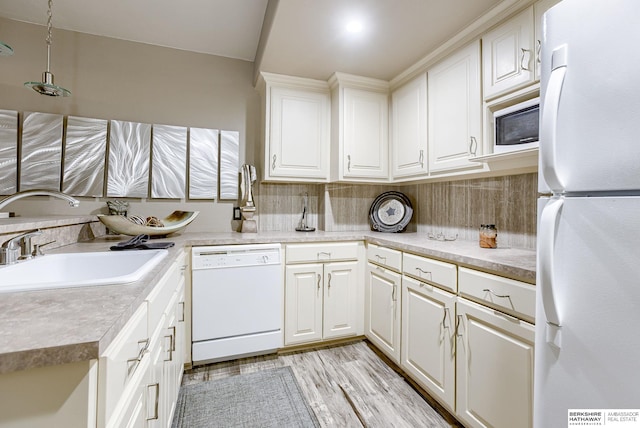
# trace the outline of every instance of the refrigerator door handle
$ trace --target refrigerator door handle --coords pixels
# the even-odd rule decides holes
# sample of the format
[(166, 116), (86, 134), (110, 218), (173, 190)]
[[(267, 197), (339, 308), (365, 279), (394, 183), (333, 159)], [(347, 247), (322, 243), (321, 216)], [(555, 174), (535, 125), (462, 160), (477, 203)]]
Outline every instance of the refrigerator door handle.
[(567, 45), (563, 45), (553, 51), (551, 64), (552, 68), (542, 106), (543, 105), (540, 128), (541, 132), (540, 140), (542, 144), (540, 152), (540, 160), (541, 172), (545, 181), (550, 189), (555, 193), (563, 192), (564, 187), (556, 169), (556, 142), (558, 110), (563, 86), (567, 68)]
[(552, 199), (545, 207), (542, 213), (540, 222), (539, 251), (540, 284), (537, 284), (540, 288), (544, 313), (548, 323), (560, 327), (561, 325), (554, 294), (554, 252), (557, 218), (565, 200), (561, 199)]

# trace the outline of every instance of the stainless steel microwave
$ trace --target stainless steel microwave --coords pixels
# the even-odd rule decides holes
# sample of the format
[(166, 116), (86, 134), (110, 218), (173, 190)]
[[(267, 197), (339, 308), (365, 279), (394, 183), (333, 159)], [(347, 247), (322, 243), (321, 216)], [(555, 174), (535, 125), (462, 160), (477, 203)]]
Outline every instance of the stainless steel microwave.
[(539, 125), (540, 99), (537, 97), (526, 101), (494, 112), (494, 144), (493, 153), (500, 153), (538, 147), (539, 137)]

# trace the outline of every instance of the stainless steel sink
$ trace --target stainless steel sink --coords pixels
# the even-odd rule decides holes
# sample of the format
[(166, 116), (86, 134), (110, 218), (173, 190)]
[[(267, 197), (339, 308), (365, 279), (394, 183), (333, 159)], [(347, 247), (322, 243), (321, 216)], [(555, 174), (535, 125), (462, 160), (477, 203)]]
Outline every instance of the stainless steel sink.
[(131, 283), (140, 279), (154, 268), (168, 254), (167, 250), (142, 250), (140, 251), (101, 252), (50, 254), (11, 265), (0, 267), (0, 293), (7, 292), (63, 288)]

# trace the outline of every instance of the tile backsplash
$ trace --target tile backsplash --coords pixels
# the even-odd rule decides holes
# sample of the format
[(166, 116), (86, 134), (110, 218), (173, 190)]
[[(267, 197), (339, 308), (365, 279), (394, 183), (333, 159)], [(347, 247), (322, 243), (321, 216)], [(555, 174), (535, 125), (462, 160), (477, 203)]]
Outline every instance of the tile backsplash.
[(478, 230), (481, 224), (495, 224), (498, 230), (498, 246), (535, 249), (536, 221), (537, 173), (510, 176), (394, 186), (331, 183), (327, 184), (285, 184), (259, 183), (254, 190), (258, 214), (258, 231), (293, 231), (299, 224), (302, 212), (302, 200), (305, 193), (309, 195), (308, 223), (319, 230), (330, 231), (347, 231), (370, 230), (368, 214), (373, 200), (384, 191), (395, 190), (405, 193), (413, 203), (414, 216), (407, 230), (422, 233), (443, 233), (448, 236), (457, 234), (459, 239), (474, 240), (478, 238)]

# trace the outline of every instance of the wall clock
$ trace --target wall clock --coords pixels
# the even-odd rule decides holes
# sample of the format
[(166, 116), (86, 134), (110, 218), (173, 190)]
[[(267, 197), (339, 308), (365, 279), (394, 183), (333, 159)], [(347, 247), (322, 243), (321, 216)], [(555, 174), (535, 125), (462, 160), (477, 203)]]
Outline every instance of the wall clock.
[(413, 215), (413, 209), (409, 198), (401, 192), (394, 191), (390, 191), (381, 194), (374, 200), (370, 208), (369, 215), (372, 230), (376, 230), (382, 232), (401, 232), (405, 230)]

